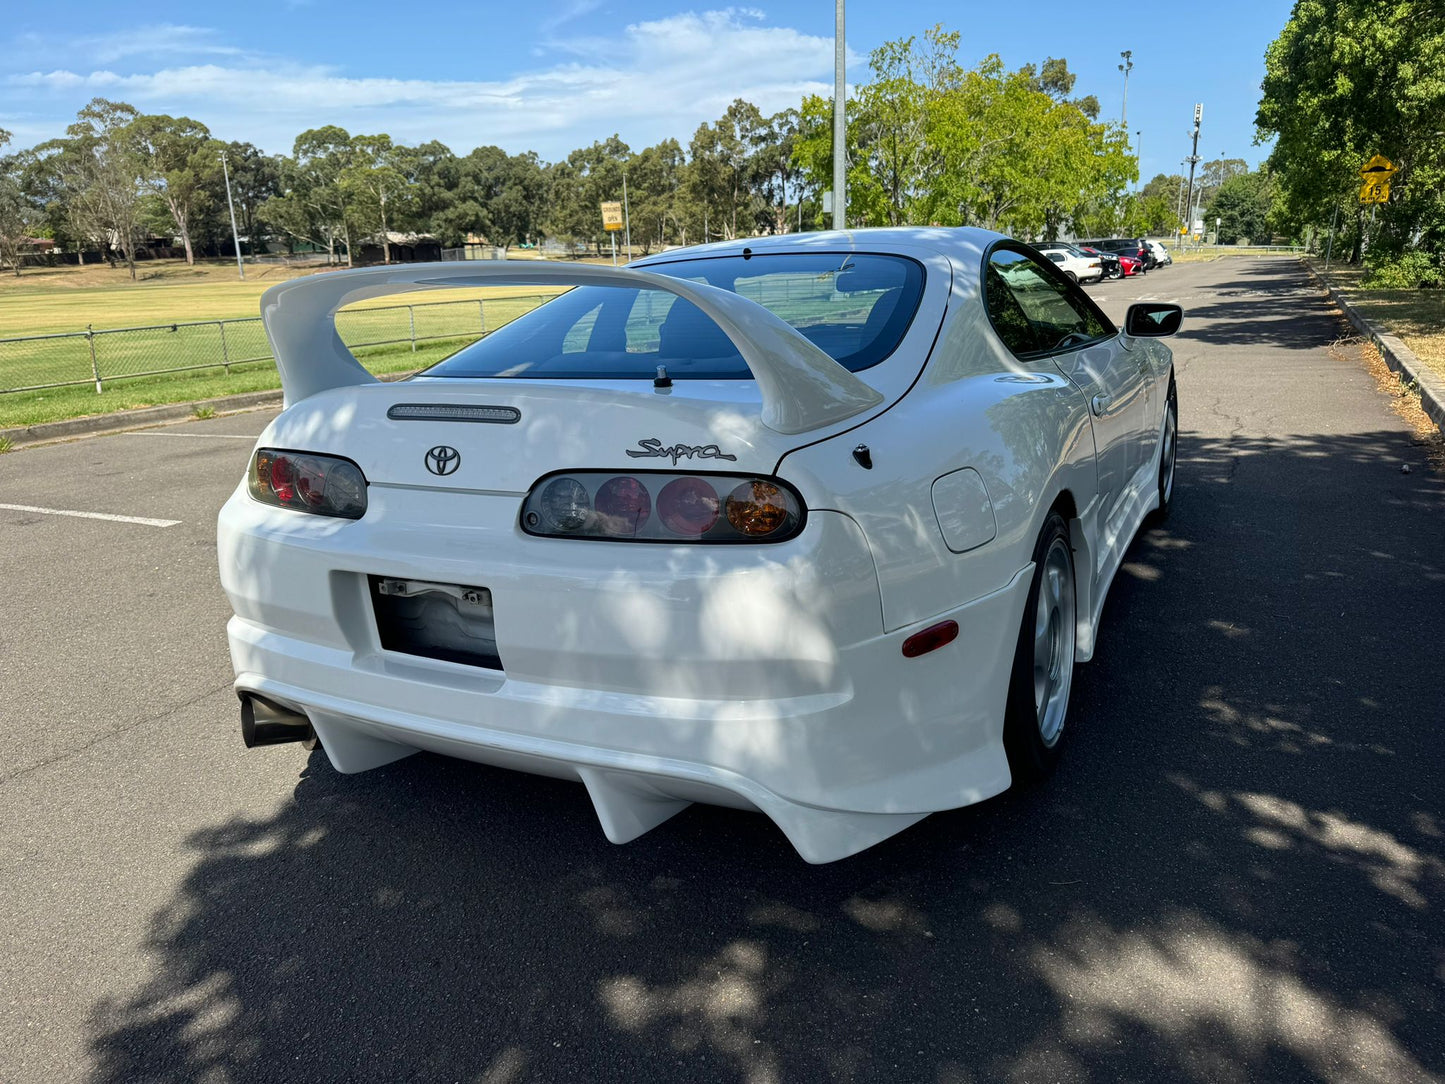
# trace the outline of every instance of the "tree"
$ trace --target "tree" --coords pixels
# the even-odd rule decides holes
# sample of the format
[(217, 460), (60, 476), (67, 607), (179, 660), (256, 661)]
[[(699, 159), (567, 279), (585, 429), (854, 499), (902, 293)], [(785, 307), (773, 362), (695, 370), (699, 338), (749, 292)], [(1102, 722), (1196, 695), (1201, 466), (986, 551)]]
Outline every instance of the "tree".
[(348, 192), (341, 179), (352, 162), (353, 153), (350, 134), (335, 125), (302, 132), (293, 143), (293, 156), (281, 162), (282, 194), (268, 199), (257, 211), (262, 220), (297, 239), (326, 249), (329, 261), (336, 262), (336, 246), (339, 240), (345, 247), (347, 265), (352, 266), (353, 221), (348, 213)]
[(409, 210), (412, 197), (412, 180), (416, 167), (415, 158), (407, 148), (396, 146), (388, 134), (353, 136), (350, 142), (350, 152), (338, 175), (337, 184), (343, 194), (348, 220), (355, 223), (360, 232), (376, 236), (381, 242), (384, 263), (391, 263), (389, 234), (393, 225)]
[[(24, 242), (30, 235), (40, 217), (39, 209), (26, 192), (23, 182), (23, 160), (21, 156), (0, 154), (0, 264), (9, 263), (17, 277), (21, 274), (20, 252)], [(11, 140), (11, 132), (0, 128), (0, 153)]]
[(1205, 215), (1206, 221), (1219, 220), (1217, 244), (1233, 244), (1244, 238), (1257, 242), (1272, 233), (1269, 223), (1277, 189), (1267, 169), (1256, 172), (1237, 175), (1224, 181), (1209, 204)]
[[(249, 142), (232, 142), (223, 146), (230, 179), (230, 198), (235, 207), (239, 233), (249, 240), (253, 252), (261, 247), (267, 236), (266, 227), (257, 214), (261, 204), (282, 191), (282, 156), (269, 156)], [(210, 175), (211, 192), (206, 204), (210, 212), (206, 223), (216, 236), (229, 236), (229, 214), (224, 176)]]
[(219, 171), (220, 143), (212, 139), (205, 125), (186, 117), (176, 118), (165, 115), (143, 115), (130, 122), (127, 135), (133, 144), (141, 166), (140, 178), (142, 186), (163, 200), (183, 244), (187, 264), (194, 264), (191, 225), (194, 213), (204, 209), (209, 200), (212, 180)]
[(1381, 208), (1376, 243), (1393, 252), (1416, 246), (1438, 255), (1445, 253), (1445, 142), (1439, 134), (1445, 110), (1445, 15), (1437, 0), (1398, 0), (1386, 5), (1367, 0), (1301, 0), (1266, 54), (1266, 70), (1256, 122), (1260, 139), (1276, 138), (1268, 164), (1280, 187), (1283, 213), (1294, 226), (1327, 226), (1336, 210), (1348, 206), (1355, 209), (1350, 259), (1360, 259), (1364, 214), (1355, 199), (1359, 170), (1375, 153), (1384, 153), (1400, 169), (1393, 179), (1390, 203)]
[(88, 241), (122, 252), (132, 278), (136, 275), (134, 259), (141, 211), (140, 158), (130, 133), (130, 124), (139, 116), (129, 104), (96, 98), (78, 112), (77, 121), (67, 128), (67, 136), (37, 146), (30, 172), (32, 190), (43, 191), (63, 205), (65, 223), (82, 246)]

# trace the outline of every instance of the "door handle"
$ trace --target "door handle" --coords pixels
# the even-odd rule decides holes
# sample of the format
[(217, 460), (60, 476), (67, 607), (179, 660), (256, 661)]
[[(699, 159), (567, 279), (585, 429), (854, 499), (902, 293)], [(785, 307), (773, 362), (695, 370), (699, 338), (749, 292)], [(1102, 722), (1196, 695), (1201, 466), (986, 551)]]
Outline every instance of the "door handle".
[(1112, 396), (1105, 393), (1101, 393), (1092, 397), (1091, 402), (1091, 407), (1095, 416), (1102, 416), (1105, 414), (1112, 402)]

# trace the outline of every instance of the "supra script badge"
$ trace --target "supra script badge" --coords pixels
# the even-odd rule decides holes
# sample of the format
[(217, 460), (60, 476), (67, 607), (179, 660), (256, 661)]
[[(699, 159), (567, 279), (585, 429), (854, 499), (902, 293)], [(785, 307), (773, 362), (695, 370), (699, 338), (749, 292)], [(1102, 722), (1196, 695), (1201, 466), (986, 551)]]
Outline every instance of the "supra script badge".
[(722, 453), (717, 445), (693, 446), (677, 444), (665, 448), (660, 440), (653, 438), (638, 441), (640, 450), (627, 449), (626, 453), (629, 457), (638, 458), (658, 457), (671, 459), (674, 466), (682, 458), (713, 459), (736, 461), (736, 455)]

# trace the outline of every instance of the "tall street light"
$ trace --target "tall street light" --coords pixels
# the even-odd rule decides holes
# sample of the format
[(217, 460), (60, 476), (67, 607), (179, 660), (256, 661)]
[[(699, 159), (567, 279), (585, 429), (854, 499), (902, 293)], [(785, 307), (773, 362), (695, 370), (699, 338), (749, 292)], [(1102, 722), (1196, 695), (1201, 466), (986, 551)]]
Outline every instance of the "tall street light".
[(221, 152), (230, 217), (239, 276), (241, 280), (245, 280), (244, 269), (238, 236), (227, 163), (226, 153), (224, 148)]
[(1126, 50), (1119, 53), (1125, 62), (1118, 65), (1118, 70), (1124, 74), (1124, 84), (1123, 103), (1121, 115), (1121, 122), (1127, 132), (1127, 89), (1129, 73), (1132, 69), (1132, 50)]
[(1142, 130), (1136, 130), (1136, 164), (1139, 174), (1139, 178), (1138, 182), (1141, 192), (1143, 187), (1142, 156)]
[(845, 73), (845, 21), (844, 0), (836, 0), (835, 35), (834, 143), (833, 150), (833, 228), (839, 230), (846, 229), (846, 164)]

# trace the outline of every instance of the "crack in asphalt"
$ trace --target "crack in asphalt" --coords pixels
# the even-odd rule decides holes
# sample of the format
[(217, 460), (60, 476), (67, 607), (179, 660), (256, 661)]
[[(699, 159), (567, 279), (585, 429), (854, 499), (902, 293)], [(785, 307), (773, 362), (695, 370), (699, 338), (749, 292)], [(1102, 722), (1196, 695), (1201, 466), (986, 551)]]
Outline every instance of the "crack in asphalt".
[(85, 743), (68, 748), (9, 774), (0, 776), (0, 787), (27, 776), (38, 770), (50, 766), (87, 751), (104, 742), (118, 736), (126, 734), (145, 724), (164, 719), (196, 704), (219, 692), (232, 687), (232, 681), (228, 680), (218, 686), (209, 688), (193, 697), (153, 714), (141, 717), (131, 722), (107, 731)]

